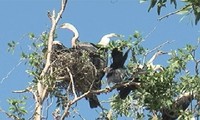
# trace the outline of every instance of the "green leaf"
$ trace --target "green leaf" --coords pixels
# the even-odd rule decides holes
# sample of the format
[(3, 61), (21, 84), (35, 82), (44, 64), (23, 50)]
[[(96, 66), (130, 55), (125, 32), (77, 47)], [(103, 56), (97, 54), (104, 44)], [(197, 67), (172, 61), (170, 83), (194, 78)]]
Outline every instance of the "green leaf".
[(151, 0), (150, 3), (150, 5), (148, 11), (148, 13), (151, 9), (152, 8), (156, 5), (157, 0)]
[(8, 52), (10, 52), (14, 53), (14, 50), (19, 43), (14, 42), (16, 41), (12, 41), (8, 43), (7, 42), (8, 48)]
[(171, 5), (173, 3), (175, 7), (176, 8), (177, 8), (177, 4), (176, 0), (170, 0)]
[(30, 39), (34, 39), (35, 37), (34, 33), (29, 33), (29, 37)]

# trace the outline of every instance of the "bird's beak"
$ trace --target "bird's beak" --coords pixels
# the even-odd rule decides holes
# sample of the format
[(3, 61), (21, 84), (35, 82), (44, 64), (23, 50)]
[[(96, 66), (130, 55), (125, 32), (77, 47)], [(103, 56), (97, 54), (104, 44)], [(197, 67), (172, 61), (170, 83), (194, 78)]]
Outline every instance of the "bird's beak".
[(62, 23), (59, 27), (59, 28), (63, 28), (64, 26)]
[(67, 28), (71, 26), (71, 24), (67, 23), (62, 23), (59, 27), (59, 28), (63, 28), (63, 29)]
[(168, 54), (168, 52), (162, 51), (162, 54)]
[(117, 34), (116, 33), (115, 37), (120, 38), (125, 37), (123, 35)]

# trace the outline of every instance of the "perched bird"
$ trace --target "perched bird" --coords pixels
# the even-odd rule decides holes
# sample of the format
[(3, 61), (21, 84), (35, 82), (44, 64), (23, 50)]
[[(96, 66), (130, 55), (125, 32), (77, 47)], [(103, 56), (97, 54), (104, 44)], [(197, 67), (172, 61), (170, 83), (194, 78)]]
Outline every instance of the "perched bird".
[(107, 75), (107, 80), (108, 84), (113, 83), (118, 83), (122, 81), (126, 75), (126, 70), (124, 66), (124, 64), (128, 56), (128, 52), (131, 50), (129, 48), (123, 56), (123, 51), (118, 49), (119, 48), (114, 48), (112, 51), (111, 55), (112, 57), (112, 62), (109, 68), (106, 69), (108, 69), (107, 72), (108, 70)]
[[(127, 72), (125, 66), (124, 68), (124, 64), (128, 56), (128, 54), (130, 50), (129, 48), (123, 55), (123, 51), (117, 48), (115, 48), (112, 50), (111, 57), (112, 55), (112, 60), (113, 60), (111, 65), (110, 66), (107, 71), (107, 80), (108, 84), (113, 83), (117, 83), (121, 82), (125, 79), (129, 80), (129, 76)], [(119, 95), (121, 99), (125, 99), (128, 94), (129, 94), (132, 89), (131, 86), (127, 86), (129, 87), (121, 87), (117, 89), (119, 91)]]
[(55, 61), (58, 55), (60, 54), (65, 50), (67, 50), (67, 46), (66, 48), (60, 41), (53, 41), (52, 46), (52, 51), (51, 58), (51, 62)]
[(163, 120), (176, 120), (179, 116), (180, 115), (179, 112), (180, 110), (185, 111), (188, 107), (194, 98), (194, 95), (191, 93), (186, 93), (184, 94), (177, 99), (175, 101), (170, 108), (171, 109), (167, 108), (163, 108), (161, 111)]
[[(91, 62), (92, 62), (95, 67), (97, 71), (96, 79), (91, 81), (94, 81), (92, 88), (92, 90), (97, 90), (101, 89), (101, 79), (104, 77), (105, 73), (104, 69), (107, 67), (108, 60), (108, 55), (106, 46), (109, 44), (111, 36), (112, 37), (118, 37), (118, 35), (114, 33), (111, 33), (103, 36), (99, 42), (97, 44), (85, 42), (81, 42), (77, 39), (79, 39), (79, 35), (78, 31), (72, 24), (68, 23), (65, 23), (61, 25), (61, 28), (65, 29), (69, 29), (70, 30), (74, 33), (73, 37), (71, 41), (72, 47), (73, 48), (79, 51), (84, 51), (88, 53), (89, 54), (89, 58)], [(88, 98), (91, 109), (92, 108), (96, 108), (98, 106), (100, 106), (100, 104), (96, 95), (94, 94), (92, 94), (86, 97), (87, 100)], [(90, 86), (91, 85), (88, 85), (88, 89)]]
[(163, 67), (160, 65), (154, 65), (153, 62), (159, 55), (167, 54), (167, 52), (165, 52), (158, 50), (160, 51), (158, 51), (151, 57), (149, 61), (147, 61), (146, 66), (141, 65), (139, 66), (142, 70), (144, 67), (150, 68), (155, 71), (163, 71)]
[(95, 45), (94, 43), (82, 42), (79, 41), (79, 33), (77, 29), (72, 24), (68, 23), (63, 23), (60, 27), (60, 28), (65, 29), (71, 30), (73, 32), (73, 36), (71, 42), (72, 48), (76, 48), (81, 47), (83, 49), (90, 50), (95, 49), (101, 47), (105, 47), (109, 44), (110, 40), (110, 38), (114, 37), (118, 37), (120, 36), (114, 33), (107, 34), (103, 36), (99, 42)]

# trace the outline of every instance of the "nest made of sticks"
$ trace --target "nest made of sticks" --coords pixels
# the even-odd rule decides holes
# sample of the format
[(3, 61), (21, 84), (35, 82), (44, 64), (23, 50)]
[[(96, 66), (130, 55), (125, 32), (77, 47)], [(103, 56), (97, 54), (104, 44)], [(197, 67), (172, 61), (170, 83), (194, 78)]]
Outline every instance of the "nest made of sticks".
[(96, 84), (95, 81), (97, 73), (97, 69), (96, 68), (93, 64), (90, 59), (89, 54), (87, 51), (74, 49), (63, 49), (61, 50), (54, 50), (52, 53), (51, 59), (52, 73), (53, 77), (55, 78), (57, 82), (56, 87), (58, 87), (60, 89), (69, 90), (70, 93), (74, 93), (72, 91), (73, 84), (72, 83), (73, 81), (74, 85), (75, 90), (78, 95), (82, 94), (86, 92), (90, 89), (95, 89)]

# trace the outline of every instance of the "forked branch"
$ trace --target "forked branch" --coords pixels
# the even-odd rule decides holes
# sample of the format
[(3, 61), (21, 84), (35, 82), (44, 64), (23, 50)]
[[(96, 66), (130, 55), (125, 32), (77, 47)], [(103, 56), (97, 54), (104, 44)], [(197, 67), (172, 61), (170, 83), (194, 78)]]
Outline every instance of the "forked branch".
[(48, 16), (51, 20), (51, 25), (52, 23), (51, 28), (49, 34), (48, 40), (48, 44), (47, 57), (44, 69), (43, 69), (41, 74), (40, 75), (41, 80), (38, 81), (37, 85), (37, 89), (36, 93), (32, 93), (35, 95), (33, 96), (38, 96), (34, 99), (36, 99), (36, 103), (35, 108), (36, 113), (34, 117), (35, 120), (41, 120), (42, 106), (44, 99), (45, 101), (45, 96), (47, 95), (47, 91), (48, 87), (47, 85), (44, 85), (45, 80), (44, 77), (45, 75), (48, 71), (51, 63), (50, 60), (52, 48), (52, 44), (54, 39), (54, 35), (56, 27), (64, 11), (68, 0), (62, 0), (61, 7), (60, 11), (58, 12), (57, 17), (54, 9), (51, 15), (50, 11), (49, 13), (48, 11)]

